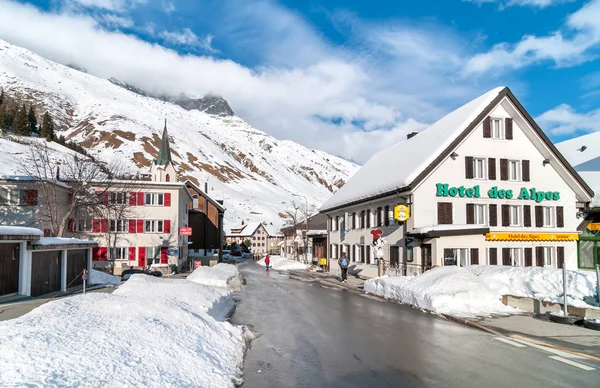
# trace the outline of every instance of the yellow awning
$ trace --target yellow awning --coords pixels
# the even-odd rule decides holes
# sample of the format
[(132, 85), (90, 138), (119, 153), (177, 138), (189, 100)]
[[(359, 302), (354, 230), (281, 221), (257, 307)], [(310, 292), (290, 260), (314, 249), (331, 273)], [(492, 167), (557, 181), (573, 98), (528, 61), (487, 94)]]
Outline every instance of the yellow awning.
[(579, 235), (576, 233), (526, 233), (512, 232), (505, 233), (495, 232), (491, 232), (486, 234), (486, 240), (489, 241), (575, 241), (579, 240)]

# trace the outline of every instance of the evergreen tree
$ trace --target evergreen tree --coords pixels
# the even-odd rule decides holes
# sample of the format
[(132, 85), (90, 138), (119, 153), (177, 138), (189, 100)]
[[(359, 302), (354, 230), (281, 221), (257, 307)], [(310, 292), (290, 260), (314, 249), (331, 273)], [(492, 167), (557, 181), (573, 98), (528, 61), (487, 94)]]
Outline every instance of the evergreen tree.
[(38, 133), (38, 129), (37, 120), (35, 114), (35, 112), (32, 105), (30, 105), (28, 113), (28, 117), (27, 119), (28, 123), (28, 127), (30, 134), (33, 133)]
[(55, 138), (54, 131), (54, 124), (50, 115), (49, 112), (46, 111), (43, 116), (40, 131), (40, 136), (44, 137), (51, 140)]
[(4, 100), (4, 90), (1, 90), (0, 93), (0, 106), (1, 106)]
[(12, 126), (13, 134), (18, 135), (25, 136), (29, 135), (29, 128), (27, 124), (27, 110), (25, 104), (16, 112), (16, 113), (14, 118), (12, 122)]
[(65, 145), (65, 141), (66, 141), (65, 137), (62, 135), (60, 135), (57, 141), (60, 144)]

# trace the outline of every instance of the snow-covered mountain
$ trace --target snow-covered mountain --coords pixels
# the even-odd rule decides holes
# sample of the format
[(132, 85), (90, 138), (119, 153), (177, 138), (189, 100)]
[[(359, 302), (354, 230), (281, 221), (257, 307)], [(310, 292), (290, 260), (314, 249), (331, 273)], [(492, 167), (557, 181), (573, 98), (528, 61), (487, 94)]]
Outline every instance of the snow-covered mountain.
[(574, 167), (578, 171), (600, 171), (600, 131), (570, 139), (556, 144), (557, 148)]
[(226, 209), (226, 227), (241, 220), (268, 222), (277, 227), (284, 222), (282, 215), (293, 199), (302, 204), (305, 196), (309, 204), (320, 205), (357, 170), (358, 166), (345, 160), (317, 150), (312, 150), (290, 141), (281, 141), (253, 127), (235, 115), (224, 99), (212, 96), (196, 99), (185, 96), (163, 97), (143, 96), (144, 92), (117, 80), (104, 80), (70, 67), (55, 63), (29, 51), (0, 40), (0, 85), (8, 94), (17, 96), (33, 104), (41, 114), (47, 108), (57, 123), (61, 134), (85, 147), (93, 156), (106, 161), (117, 158), (127, 165), (133, 173), (146, 171), (157, 154), (165, 118), (167, 119), (174, 162), (182, 180), (189, 179), (203, 187), (208, 180), (210, 190), (223, 192)]

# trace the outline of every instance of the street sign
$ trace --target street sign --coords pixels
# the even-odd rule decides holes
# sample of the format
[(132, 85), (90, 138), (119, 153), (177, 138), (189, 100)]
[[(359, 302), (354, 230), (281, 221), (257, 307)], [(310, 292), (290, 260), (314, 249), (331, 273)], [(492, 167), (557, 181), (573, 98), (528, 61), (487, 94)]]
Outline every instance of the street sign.
[(410, 210), (408, 206), (403, 204), (401, 204), (394, 207), (394, 219), (400, 222), (402, 222), (407, 221), (410, 217)]
[(599, 231), (600, 229), (600, 223), (591, 223), (586, 227), (591, 231)]
[(192, 228), (190, 227), (180, 227), (179, 230), (179, 235), (182, 236), (191, 236), (192, 234)]
[(88, 279), (88, 274), (86, 273), (85, 272), (82, 276), (82, 280), (87, 281)]

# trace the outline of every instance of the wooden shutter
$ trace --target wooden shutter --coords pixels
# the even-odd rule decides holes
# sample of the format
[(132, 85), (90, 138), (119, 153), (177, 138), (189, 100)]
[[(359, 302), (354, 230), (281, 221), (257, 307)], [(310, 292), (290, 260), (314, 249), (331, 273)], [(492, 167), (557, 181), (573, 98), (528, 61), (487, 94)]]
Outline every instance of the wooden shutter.
[(129, 233), (136, 233), (136, 220), (129, 220), (128, 223), (129, 223), (128, 228)]
[(466, 179), (473, 179), (474, 177), (474, 168), (473, 157), (469, 156), (465, 156), (465, 173)]
[(530, 180), (530, 161), (528, 160), (523, 160), (521, 161), (522, 171), (522, 180), (525, 182), (529, 182)]
[(137, 222), (137, 233), (144, 233), (144, 220), (140, 219), (138, 219)]
[(452, 216), (452, 203), (449, 203), (442, 202), (438, 203), (438, 224), (451, 224), (453, 223)]
[(564, 208), (561, 206), (557, 206), (556, 209), (556, 213), (557, 227), (561, 227), (560, 228), (564, 227)]
[(513, 138), (513, 119), (511, 118), (505, 118), (505, 138), (508, 140), (512, 140)]
[(560, 269), (562, 269), (564, 265), (565, 255), (565, 248), (560, 246), (558, 247), (557, 248), (557, 267)]
[(160, 264), (168, 264), (168, 247), (161, 247), (160, 250)]
[(26, 205), (30, 206), (34, 206), (38, 205), (38, 191), (34, 189), (29, 189), (31, 190), (26, 190)]
[(379, 207), (377, 209), (377, 226), (381, 226), (382, 224), (382, 209), (383, 208)]
[(543, 247), (536, 247), (536, 265), (542, 267), (544, 266), (544, 251)]
[(371, 209), (368, 209), (366, 215), (366, 227), (369, 228), (371, 227), (371, 220), (372, 214)]
[(494, 158), (488, 158), (488, 179), (491, 180), (496, 180), (496, 159)]
[(164, 220), (163, 223), (163, 233), (170, 233), (171, 231), (171, 227), (170, 220)]
[(486, 117), (483, 122), (483, 137), (486, 138), (491, 138), (491, 119), (490, 117)]
[(146, 248), (144, 247), (139, 247), (138, 250), (138, 266), (143, 267), (147, 266), (146, 265)]
[(479, 251), (478, 248), (472, 248), (471, 251), (471, 265), (478, 265), (479, 263), (479, 254), (478, 256)]
[(389, 226), (390, 225), (389, 214), (389, 207), (387, 204), (384, 209), (384, 218), (385, 226)]
[(93, 219), (92, 222), (92, 232), (95, 233), (100, 233), (101, 231), (101, 220), (99, 219)]
[(489, 264), (492, 265), (497, 265), (497, 248), (489, 248)]
[(531, 248), (525, 248), (525, 266), (532, 266), (533, 264), (533, 249)]
[(502, 265), (509, 266), (511, 266), (510, 249), (511, 248), (502, 248)]
[(497, 226), (497, 205), (495, 204), (491, 204), (487, 207), (489, 207), (489, 225), (492, 226)]
[(529, 205), (524, 205), (523, 209), (524, 215), (524, 227), (531, 227), (531, 206)]
[(137, 206), (143, 206), (145, 202), (145, 199), (144, 192), (138, 192), (137, 195)]
[(108, 257), (108, 248), (106, 247), (101, 247), (99, 250), (99, 260), (102, 261), (107, 261)]
[(171, 206), (171, 193), (164, 193), (164, 206)]
[(506, 227), (509, 226), (510, 226), (510, 210), (509, 205), (501, 205), (502, 219), (502, 226)]
[(100, 254), (99, 256), (100, 248), (98, 247), (93, 247), (92, 250), (92, 261), (99, 261), (100, 259)]
[(466, 223), (469, 224), (473, 224), (475, 223), (474, 204), (468, 203), (466, 206)]
[(128, 250), (128, 260), (131, 261), (135, 261), (135, 247), (129, 247)]
[(500, 159), (500, 180), (504, 181), (508, 181), (508, 160), (506, 159)]
[(137, 194), (134, 192), (130, 192), (129, 201), (129, 206), (137, 206)]
[(543, 227), (543, 207), (541, 206), (535, 206), (535, 219), (536, 227)]

